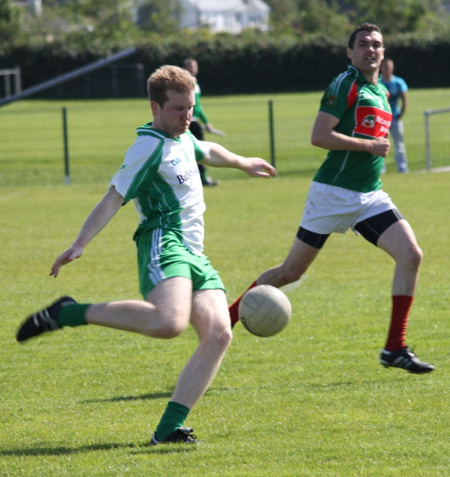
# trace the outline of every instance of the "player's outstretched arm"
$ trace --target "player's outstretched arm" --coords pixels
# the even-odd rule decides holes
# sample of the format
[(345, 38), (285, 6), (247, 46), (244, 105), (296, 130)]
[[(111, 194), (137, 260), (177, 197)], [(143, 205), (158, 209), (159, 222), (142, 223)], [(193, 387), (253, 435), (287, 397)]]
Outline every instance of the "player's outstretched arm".
[(83, 224), (77, 237), (71, 247), (64, 252), (57, 258), (53, 264), (49, 275), (57, 278), (60, 268), (64, 265), (73, 261), (81, 256), (85, 247), (109, 222), (123, 203), (124, 199), (112, 186), (101, 200), (90, 213)]
[(216, 143), (210, 142), (205, 142), (209, 149), (209, 155), (202, 160), (201, 163), (214, 167), (227, 167), (239, 169), (244, 171), (251, 176), (256, 177), (265, 177), (263, 178), (273, 177), (277, 175), (276, 169), (266, 161), (264, 159), (256, 157), (248, 157), (246, 158), (233, 153), (224, 147)]

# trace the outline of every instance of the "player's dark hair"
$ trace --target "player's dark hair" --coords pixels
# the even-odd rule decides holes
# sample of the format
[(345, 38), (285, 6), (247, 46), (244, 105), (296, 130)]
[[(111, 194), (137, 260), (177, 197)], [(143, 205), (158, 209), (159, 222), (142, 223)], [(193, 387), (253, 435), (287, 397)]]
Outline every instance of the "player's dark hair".
[(380, 33), (381, 35), (381, 30), (377, 25), (368, 23), (363, 23), (359, 25), (358, 25), (351, 35), (348, 42), (348, 48), (353, 49), (356, 37), (357, 34), (362, 31), (372, 32), (375, 31)]

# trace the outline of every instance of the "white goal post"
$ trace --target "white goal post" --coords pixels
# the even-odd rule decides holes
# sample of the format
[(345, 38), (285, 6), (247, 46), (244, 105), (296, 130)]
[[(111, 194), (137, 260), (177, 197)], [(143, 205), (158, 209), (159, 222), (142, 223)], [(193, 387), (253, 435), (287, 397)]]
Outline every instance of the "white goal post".
[(443, 113), (450, 113), (450, 108), (445, 108), (443, 109), (425, 110), (423, 114), (424, 114), (425, 134), (426, 156), (426, 167), (427, 171), (431, 171), (432, 165), (431, 147), (430, 130), (430, 116)]
[[(21, 71), (20, 67), (15, 67), (17, 68), (0, 69), (0, 81), (1, 79), (0, 88), (0, 99), (4, 95), (7, 99), (13, 94), (21, 94)], [(13, 82), (11, 82), (11, 78), (13, 78)]]

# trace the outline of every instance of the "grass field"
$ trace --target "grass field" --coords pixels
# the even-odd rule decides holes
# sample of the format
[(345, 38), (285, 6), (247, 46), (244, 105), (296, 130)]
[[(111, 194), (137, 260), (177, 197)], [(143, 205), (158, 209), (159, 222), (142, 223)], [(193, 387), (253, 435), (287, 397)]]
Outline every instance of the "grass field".
[[(146, 98), (129, 100), (65, 101), (42, 101), (28, 100), (1, 108), (0, 123), (0, 187), (15, 185), (55, 185), (64, 184), (64, 149), (62, 121), (62, 107), (67, 109), (67, 146), (72, 184), (107, 184), (110, 178), (120, 167), (126, 150), (135, 138), (135, 128), (151, 119), (150, 109)], [(207, 134), (205, 139), (219, 142), (233, 151), (246, 156), (260, 156), (272, 161), (272, 154), (269, 132), (269, 100), (273, 106), (273, 157), (280, 174), (310, 177), (324, 159), (325, 151), (310, 145), (311, 128), (318, 109), (321, 93), (310, 93), (217, 97), (205, 97), (203, 103), (213, 124), (227, 133), (224, 138)], [(450, 89), (410, 90), (408, 112), (405, 118), (405, 136), (410, 169), (415, 171), (424, 170), (426, 163), (423, 110), (450, 107)], [(449, 132), (450, 114), (441, 114), (430, 119), (432, 167), (450, 166), (450, 139)], [(217, 179), (240, 178), (239, 173), (229, 169), (216, 172)], [(396, 170), (392, 152), (387, 160), (388, 173)]]
[[(388, 257), (353, 233), (332, 236), (298, 288), (286, 291), (293, 305), (293, 321), (279, 336), (263, 339), (254, 337), (237, 324), (233, 342), (215, 382), (187, 419), (202, 442), (197, 446), (148, 446), (149, 439), (169, 398), (178, 373), (197, 343), (192, 329), (174, 341), (160, 341), (94, 326), (68, 329), (18, 345), (14, 338), (17, 325), (27, 314), (66, 292), (83, 302), (102, 301), (120, 298), (138, 298), (134, 246), (131, 237), (137, 221), (132, 205), (124, 207), (86, 251), (82, 259), (66, 267), (56, 280), (47, 276), (53, 259), (71, 243), (87, 213), (104, 192), (104, 185), (0, 189), (1, 238), (0, 275), (3, 291), (0, 309), (3, 324), (0, 330), (0, 413), (0, 475), (24, 477), (215, 476), (399, 476), (450, 476), (450, 439), (449, 422), (450, 358), (449, 309), (450, 257), (447, 251), (450, 231), (448, 200), (449, 173), (433, 174), (386, 175), (385, 188), (413, 226), (424, 252), (420, 283), (409, 325), (409, 344), (422, 359), (435, 363), (436, 371), (423, 377), (381, 367), (377, 360), (387, 332), (393, 264)], [(227, 285), (230, 303), (261, 271), (283, 259), (295, 233), (310, 178), (287, 176), (268, 181), (251, 179), (223, 181), (220, 187), (206, 190), (206, 251)]]

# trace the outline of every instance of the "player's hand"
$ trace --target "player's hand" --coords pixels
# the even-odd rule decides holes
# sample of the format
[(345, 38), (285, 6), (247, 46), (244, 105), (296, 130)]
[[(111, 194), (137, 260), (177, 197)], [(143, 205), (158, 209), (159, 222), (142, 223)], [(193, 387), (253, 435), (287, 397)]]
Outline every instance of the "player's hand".
[(265, 160), (261, 158), (254, 157), (250, 157), (245, 159), (245, 165), (244, 169), (250, 176), (255, 177), (261, 177), (266, 178), (273, 177), (277, 176), (277, 172), (275, 168)]
[(369, 141), (370, 146), (370, 151), (372, 154), (386, 158), (389, 152), (390, 148), (390, 143), (389, 139), (385, 137), (380, 137), (382, 138), (376, 138), (373, 140)]
[(71, 247), (61, 254), (55, 261), (51, 269), (50, 276), (57, 277), (60, 269), (62, 266), (75, 260), (81, 257), (82, 253), (83, 253), (83, 249), (76, 247)]

